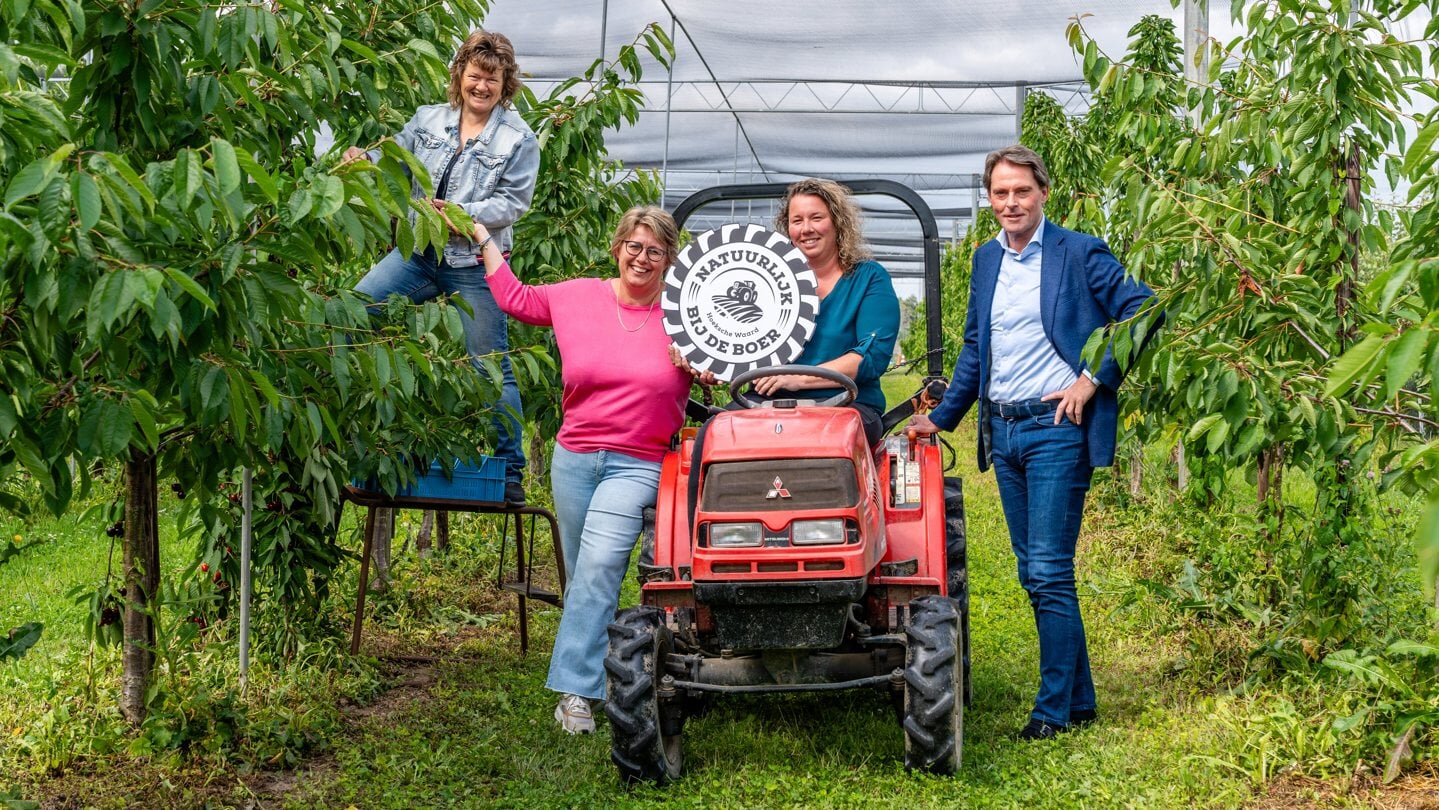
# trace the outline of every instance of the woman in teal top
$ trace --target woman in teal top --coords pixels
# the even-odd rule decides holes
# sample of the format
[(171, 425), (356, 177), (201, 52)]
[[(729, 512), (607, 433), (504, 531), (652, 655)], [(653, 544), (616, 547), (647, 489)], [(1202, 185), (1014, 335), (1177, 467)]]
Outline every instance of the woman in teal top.
[[(860, 212), (846, 188), (833, 181), (811, 178), (790, 185), (775, 220), (776, 229), (785, 233), (802, 252), (816, 277), (820, 304), (814, 333), (795, 363), (826, 367), (854, 378), (859, 392), (854, 404), (862, 417), (867, 437), (872, 445), (879, 441), (885, 401), (879, 378), (889, 365), (897, 337), (900, 315), (898, 300), (887, 272), (870, 258), (860, 239)], [(802, 375), (784, 375), (759, 379), (754, 385), (755, 392), (766, 397), (800, 396), (821, 399), (840, 392), (824, 379)]]

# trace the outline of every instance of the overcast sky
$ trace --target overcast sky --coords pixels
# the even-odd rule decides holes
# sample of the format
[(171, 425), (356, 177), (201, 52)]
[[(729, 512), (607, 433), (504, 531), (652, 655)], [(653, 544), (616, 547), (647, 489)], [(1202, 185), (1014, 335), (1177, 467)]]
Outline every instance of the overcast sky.
[[(1123, 56), (1130, 28), (1147, 13), (1169, 17), (1182, 32), (1184, 14), (1165, 0), (1076, 0), (1072, 3), (834, 0), (807, 3), (737, 0), (494, 0), (485, 27), (508, 34), (536, 91), (545, 92), (548, 80), (578, 75), (599, 55), (603, 28), (605, 53), (611, 57), (651, 21), (674, 31), (676, 54), (671, 85), (668, 73), (645, 56), (647, 108), (639, 123), (609, 137), (612, 154), (629, 164), (665, 169), (668, 207), (692, 190), (726, 182), (788, 181), (804, 175), (893, 177), (917, 188), (941, 215), (941, 234), (950, 235), (966, 219), (975, 199), (971, 179), (988, 151), (1015, 140), (1015, 81), (1048, 92), (1078, 112), (1084, 104), (1074, 85), (1054, 84), (1081, 79), (1081, 68), (1064, 35), (1071, 18), (1083, 15), (1083, 26), (1113, 58)], [(1210, 35), (1225, 43), (1237, 35), (1226, 2), (1211, 3)], [(1411, 20), (1395, 34), (1406, 40), (1422, 37), (1424, 20)], [(870, 221), (866, 234), (881, 243), (890, 239), (886, 223)], [(892, 268), (903, 275), (905, 262), (896, 258)]]

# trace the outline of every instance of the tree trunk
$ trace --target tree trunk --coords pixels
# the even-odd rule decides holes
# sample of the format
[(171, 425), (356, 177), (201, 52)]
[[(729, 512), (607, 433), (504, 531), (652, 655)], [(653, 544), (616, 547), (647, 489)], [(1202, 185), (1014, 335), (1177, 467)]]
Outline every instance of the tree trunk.
[(439, 511), (436, 515), (437, 540), (436, 545), (437, 550), (443, 553), (448, 551), (450, 543), (449, 511)]
[(547, 457), (544, 451), (546, 442), (539, 429), (531, 429), (527, 462), (528, 477), (531, 482), (544, 480), (547, 469)]
[(1142, 472), (1143, 452), (1142, 448), (1135, 448), (1132, 452), (1130, 462), (1130, 469), (1129, 492), (1132, 497), (1137, 497), (1141, 494), (1142, 486)]
[[(1339, 322), (1339, 351), (1343, 352), (1353, 343), (1358, 333), (1356, 319), (1349, 317), (1349, 312), (1354, 305), (1360, 270), (1360, 231), (1357, 225), (1348, 229), (1347, 262), (1339, 266), (1341, 278), (1336, 288), (1336, 312)], [(1345, 206), (1358, 222), (1362, 217), (1361, 171), (1360, 151), (1357, 143), (1351, 142), (1346, 158), (1345, 173), (1346, 185)], [(1338, 499), (1337, 510), (1344, 516), (1349, 512), (1349, 498), (1353, 495), (1347, 483), (1349, 472), (1347, 460), (1336, 459), (1336, 491), (1344, 494)]]
[(1261, 451), (1258, 461), (1256, 483), (1258, 503), (1262, 505), (1276, 505), (1282, 501), (1282, 476), (1284, 460), (1284, 445), (1275, 445)]
[(1187, 490), (1188, 484), (1188, 479), (1187, 460), (1185, 446), (1182, 439), (1175, 446), (1172, 458), (1176, 468), (1176, 488), (1179, 493), (1183, 493)]
[(427, 510), (423, 513), (422, 522), (415, 539), (417, 555), (422, 559), (430, 559), (432, 545), (431, 541), (436, 512), (432, 510)]
[(1260, 515), (1272, 515), (1272, 524), (1266, 520), (1263, 539), (1266, 553), (1277, 546), (1282, 536), (1283, 502), (1283, 492), (1282, 488), (1285, 448), (1281, 443), (1262, 450), (1257, 463), (1256, 492)]
[[(1175, 446), (1172, 457), (1173, 462), (1176, 468), (1176, 488), (1178, 493), (1182, 494), (1187, 491), (1188, 481), (1187, 459), (1183, 436), (1181, 435)], [(1172, 277), (1177, 283), (1181, 278), (1181, 262), (1175, 261), (1172, 266)], [(1207, 24), (1207, 9), (1205, 15)]]
[(137, 727), (146, 717), (146, 696), (154, 668), (155, 632), (154, 614), (159, 608), (156, 599), (159, 592), (159, 560), (156, 463), (153, 456), (133, 449), (125, 467), (126, 497), (124, 526), (123, 563), (125, 592), (123, 661), (120, 709), (129, 723)]
[[(1357, 326), (1348, 315), (1356, 296), (1355, 290), (1360, 268), (1360, 230), (1355, 227), (1348, 229), (1347, 267), (1341, 263), (1339, 270), (1341, 277), (1336, 287), (1335, 307), (1339, 322), (1340, 352), (1345, 351), (1357, 335)], [(1345, 193), (1345, 207), (1357, 218), (1362, 217), (1362, 202), (1361, 187), (1362, 169), (1358, 145), (1352, 142), (1346, 158), (1345, 173), (1346, 184)]]
[(374, 527), (374, 535), (372, 539), (373, 573), (368, 587), (371, 592), (382, 592), (388, 589), (392, 538), (394, 533), (394, 508), (376, 508)]

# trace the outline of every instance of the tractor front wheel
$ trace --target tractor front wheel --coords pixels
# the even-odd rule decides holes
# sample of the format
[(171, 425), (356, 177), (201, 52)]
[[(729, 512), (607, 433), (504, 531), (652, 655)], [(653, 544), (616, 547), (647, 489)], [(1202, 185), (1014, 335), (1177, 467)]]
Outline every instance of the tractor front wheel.
[(671, 632), (664, 624), (664, 611), (650, 606), (640, 606), (620, 612), (608, 629), (609, 642), (608, 653), (604, 663), (607, 676), (607, 699), (605, 710), (610, 722), (612, 737), (612, 759), (624, 780), (665, 784), (679, 778), (682, 763), (681, 740), (682, 709), (678, 700), (661, 701), (660, 691), (664, 660), (672, 648)]
[(933, 594), (910, 602), (910, 618), (906, 630), (907, 640), (904, 701), (905, 768), (947, 775), (956, 773), (961, 763), (963, 719), (963, 660), (960, 650), (960, 616), (954, 600)]

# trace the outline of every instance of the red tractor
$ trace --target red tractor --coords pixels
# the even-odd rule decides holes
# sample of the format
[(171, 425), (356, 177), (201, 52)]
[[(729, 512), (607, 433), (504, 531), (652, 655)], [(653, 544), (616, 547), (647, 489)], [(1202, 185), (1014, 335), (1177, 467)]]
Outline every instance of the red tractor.
[[(780, 366), (749, 371), (733, 379), (731, 393), (745, 408), (715, 414), (700, 428), (686, 428), (664, 461), (653, 526), (646, 526), (640, 571), (642, 605), (621, 611), (610, 626), (606, 672), (613, 759), (624, 779), (667, 783), (681, 775), (683, 727), (687, 716), (709, 695), (871, 689), (891, 694), (902, 716), (906, 768), (952, 775), (961, 765), (963, 708), (969, 697), (968, 595), (960, 479), (943, 477), (940, 448), (932, 440), (893, 436), (870, 448), (857, 411), (843, 406), (855, 397), (855, 385), (844, 375), (816, 367)], [(924, 227), (929, 348), (929, 394), (940, 388), (938, 238), (930, 210), (912, 190), (884, 180), (849, 184), (855, 193), (885, 193), (909, 204)], [(743, 394), (743, 386), (766, 375), (790, 373), (822, 375), (845, 390), (828, 400), (756, 402)], [(714, 188), (690, 198), (676, 210), (677, 221), (707, 201), (777, 197), (785, 186), (768, 184)], [(913, 404), (891, 410), (884, 422), (890, 430), (907, 416)]]

